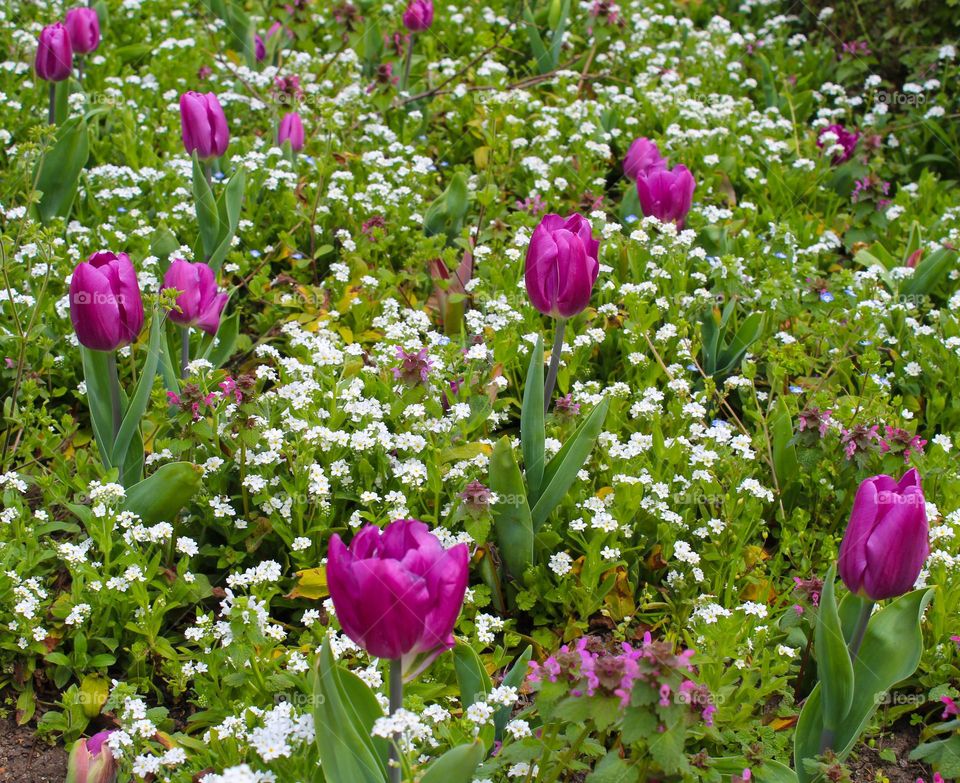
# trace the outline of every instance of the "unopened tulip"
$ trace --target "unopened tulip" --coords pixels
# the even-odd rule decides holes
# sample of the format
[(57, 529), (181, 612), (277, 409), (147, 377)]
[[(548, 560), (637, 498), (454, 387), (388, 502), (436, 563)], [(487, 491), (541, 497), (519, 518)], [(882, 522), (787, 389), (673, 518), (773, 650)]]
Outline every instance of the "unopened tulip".
[(77, 265), (71, 279), (69, 297), (71, 320), (80, 343), (89, 349), (101, 351), (113, 351), (134, 341), (142, 329), (144, 321), (144, 311), (136, 272), (128, 256), (124, 253), (99, 252), (90, 256), (87, 261)]
[(278, 145), (281, 146), (288, 141), (293, 151), (298, 152), (304, 147), (304, 130), (301, 118), (296, 112), (290, 112), (283, 117), (280, 123), (278, 133)]
[(100, 42), (100, 31), (98, 15), (94, 9), (86, 7), (76, 7), (67, 11), (65, 19), (65, 25), (69, 34), (70, 41), (73, 51), (78, 54), (87, 54), (96, 50)]
[(197, 327), (210, 334), (215, 334), (219, 328), (222, 312), (228, 299), (228, 294), (218, 290), (215, 273), (207, 264), (202, 262), (192, 263), (182, 259), (175, 259), (170, 265), (163, 279), (163, 289), (175, 289), (181, 291), (176, 300), (179, 311), (175, 309), (168, 312), (168, 319), (183, 326)]
[(599, 242), (593, 238), (590, 223), (578, 213), (562, 219), (558, 214), (548, 214), (543, 218), (531, 237), (525, 260), (525, 280), (527, 292), (533, 306), (541, 312), (556, 318), (568, 318), (583, 311), (588, 305), (599, 270), (598, 256)]
[(407, 6), (402, 18), (404, 26), (412, 32), (421, 32), (430, 28), (433, 22), (434, 10), (432, 0), (410, 0)]
[(255, 53), (255, 58), (257, 62), (262, 62), (266, 57), (266, 47), (263, 38), (258, 34), (256, 34), (254, 39)]
[(403, 519), (392, 522), (382, 531), (374, 525), (367, 525), (356, 534), (348, 548), (336, 534), (330, 541), (327, 568), (327, 579), (336, 614), (345, 633), (372, 656), (402, 661), (407, 680), (455, 644), (451, 632), (462, 607), (468, 578), (468, 551), (465, 543), (446, 549), (424, 523), (417, 520)]
[(201, 161), (224, 155), (229, 141), (229, 130), (223, 110), (215, 94), (211, 92), (203, 94), (190, 91), (181, 96), (180, 103), (183, 145), (189, 155), (196, 151)]
[(858, 490), (840, 551), (838, 571), (850, 591), (875, 601), (898, 596), (910, 590), (916, 581), (929, 553), (929, 531), (920, 476), (916, 469), (911, 469), (898, 482), (890, 476), (880, 475), (864, 480)]
[(859, 131), (849, 131), (843, 126), (839, 124), (832, 124), (822, 130), (818, 136), (817, 143), (818, 148), (830, 148), (837, 145), (840, 149), (830, 161), (835, 165), (842, 163), (850, 159), (853, 155), (860, 137)]
[(626, 154), (623, 163), (623, 169), (625, 174), (630, 180), (635, 181), (653, 171), (665, 169), (668, 162), (662, 157), (656, 144), (649, 139), (641, 137), (633, 141)]
[(73, 51), (69, 34), (66, 26), (61, 23), (57, 23), (43, 28), (39, 38), (38, 47), (35, 60), (35, 69), (38, 76), (42, 79), (53, 82), (59, 82), (67, 79), (71, 76), (73, 61)]
[(672, 169), (655, 169), (637, 179), (637, 191), (642, 210), (646, 217), (655, 217), (662, 222), (675, 222), (681, 229), (692, 204), (692, 198), (696, 185), (694, 178), (685, 166), (679, 164)]
[(102, 731), (87, 739), (80, 739), (74, 745), (69, 756), (67, 774), (65, 783), (113, 783), (117, 780), (118, 764), (106, 743), (112, 731)]

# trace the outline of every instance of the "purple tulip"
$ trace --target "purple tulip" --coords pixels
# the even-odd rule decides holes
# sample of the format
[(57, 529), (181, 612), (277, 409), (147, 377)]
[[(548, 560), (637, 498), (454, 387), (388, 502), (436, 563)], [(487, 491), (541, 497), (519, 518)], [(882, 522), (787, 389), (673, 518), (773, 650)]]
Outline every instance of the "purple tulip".
[(327, 566), (327, 579), (336, 614), (345, 633), (372, 656), (402, 661), (405, 678), (410, 679), (425, 668), (440, 654), (454, 646), (452, 631), (462, 606), (468, 579), (468, 549), (463, 543), (446, 550), (424, 523), (413, 519), (401, 519), (391, 523), (382, 531), (374, 525), (367, 525), (355, 535), (348, 548), (336, 534), (330, 541)]
[(301, 118), (296, 112), (290, 112), (283, 117), (280, 123), (278, 133), (278, 145), (282, 146), (284, 142), (289, 141), (291, 148), (294, 152), (299, 152), (304, 147), (304, 130)]
[(136, 339), (143, 327), (144, 311), (136, 272), (126, 253), (99, 252), (90, 256), (88, 260), (77, 265), (71, 278), (69, 299), (71, 319), (79, 342), (89, 349), (109, 352), (131, 343)]
[(201, 161), (224, 155), (229, 141), (229, 130), (223, 110), (215, 94), (211, 92), (203, 94), (190, 91), (181, 96), (180, 103), (183, 145), (189, 155), (196, 151)]
[(666, 159), (662, 157), (656, 144), (647, 138), (641, 137), (633, 141), (626, 154), (623, 163), (623, 169), (625, 174), (630, 180), (635, 181), (653, 171), (665, 169), (667, 165)]
[(58, 82), (68, 79), (72, 73), (73, 57), (73, 51), (67, 27), (60, 23), (56, 23), (43, 28), (39, 37), (38, 47), (35, 60), (35, 69), (38, 76), (42, 79), (53, 82)]
[(678, 165), (671, 169), (656, 169), (639, 178), (636, 183), (638, 195), (642, 210), (646, 217), (655, 217), (662, 222), (674, 222), (681, 229), (692, 204), (692, 198), (696, 185), (694, 178), (685, 166)]
[(840, 551), (838, 572), (849, 590), (875, 601), (898, 596), (910, 590), (915, 583), (929, 553), (929, 531), (920, 475), (916, 469), (911, 469), (898, 482), (890, 476), (880, 475), (867, 479), (860, 484)]
[(404, 26), (412, 32), (421, 32), (430, 28), (433, 22), (434, 10), (432, 0), (410, 0), (404, 13), (402, 18)]
[(69, 756), (67, 774), (65, 783), (113, 783), (117, 780), (118, 765), (109, 748), (106, 744), (112, 732), (108, 731), (102, 731), (87, 739), (80, 739), (74, 745)]
[(98, 48), (100, 41), (100, 31), (98, 15), (92, 8), (84, 7), (76, 7), (66, 11), (65, 24), (69, 35), (70, 43), (74, 52), (82, 55), (93, 52)]
[[(835, 155), (832, 159), (832, 163), (835, 165), (842, 163), (850, 159), (853, 155), (859, 139), (860, 135), (858, 131), (849, 131), (840, 124), (833, 124), (823, 129), (818, 135), (817, 144), (819, 148), (829, 147), (835, 144), (842, 147), (842, 151)], [(836, 141), (826, 141), (823, 136), (830, 134), (836, 137)]]
[(587, 307), (599, 272), (598, 253), (599, 241), (593, 239), (590, 223), (579, 214), (573, 214), (565, 219), (556, 214), (546, 214), (531, 237), (526, 256), (525, 269), (525, 281), (528, 295), (533, 306), (542, 313), (557, 318), (568, 318), (581, 312)]
[(162, 289), (175, 289), (181, 291), (175, 302), (180, 310), (170, 310), (167, 315), (171, 321), (189, 327), (197, 327), (210, 334), (215, 334), (218, 330), (222, 313), (229, 297), (226, 292), (220, 292), (217, 286), (215, 273), (207, 264), (202, 262), (192, 263), (182, 259), (175, 259), (171, 263), (164, 277)]
[(263, 38), (257, 33), (254, 40), (255, 50), (255, 58), (257, 62), (262, 62), (266, 57), (266, 47)]

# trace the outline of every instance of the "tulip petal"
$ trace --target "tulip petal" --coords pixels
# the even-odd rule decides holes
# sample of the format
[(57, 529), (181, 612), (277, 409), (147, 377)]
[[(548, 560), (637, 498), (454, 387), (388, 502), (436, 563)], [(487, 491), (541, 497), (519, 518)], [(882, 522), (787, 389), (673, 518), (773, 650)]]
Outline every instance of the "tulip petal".
[(854, 502), (848, 526), (840, 550), (838, 565), (838, 570), (843, 581), (852, 592), (858, 593), (863, 585), (863, 578), (867, 565), (867, 545), (873, 530), (878, 514), (877, 487), (871, 479), (860, 483)]
[(430, 597), (425, 580), (405, 569), (395, 560), (355, 560), (350, 569), (356, 585), (353, 610), (363, 634), (362, 639), (356, 639), (372, 656), (398, 660), (416, 646), (423, 633), (425, 616), (430, 603)]
[(929, 532), (923, 496), (918, 489), (911, 487), (903, 495), (901, 501), (894, 503), (875, 528), (867, 543), (866, 554), (868, 565), (864, 573), (863, 582), (864, 593), (876, 601), (901, 595), (912, 588), (929, 554)]

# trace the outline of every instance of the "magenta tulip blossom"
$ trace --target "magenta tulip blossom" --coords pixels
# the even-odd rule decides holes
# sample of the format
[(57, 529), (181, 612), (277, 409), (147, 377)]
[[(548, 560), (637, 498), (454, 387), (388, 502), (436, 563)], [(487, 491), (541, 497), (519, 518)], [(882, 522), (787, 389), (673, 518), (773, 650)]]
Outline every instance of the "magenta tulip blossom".
[(263, 38), (257, 33), (254, 38), (255, 58), (257, 62), (262, 62), (266, 57), (266, 47)]
[(63, 81), (69, 78), (72, 72), (73, 60), (73, 50), (67, 27), (60, 22), (43, 28), (40, 34), (35, 60), (35, 71), (40, 78), (47, 81), (56, 82)]
[(144, 324), (144, 310), (136, 272), (126, 253), (99, 252), (90, 256), (88, 260), (77, 265), (71, 279), (69, 297), (71, 319), (79, 342), (89, 349), (110, 352), (135, 341)]
[(679, 164), (672, 169), (654, 169), (638, 179), (636, 184), (639, 199), (643, 213), (648, 217), (655, 217), (662, 222), (674, 222), (681, 229), (692, 204), (692, 198), (696, 185), (694, 178), (685, 166)]
[(278, 133), (278, 143), (281, 147), (285, 142), (289, 141), (292, 150), (295, 152), (301, 151), (304, 145), (304, 130), (301, 118), (296, 112), (290, 112), (283, 117), (280, 123)]
[(175, 259), (170, 265), (163, 279), (163, 289), (175, 289), (181, 291), (176, 301), (179, 310), (170, 310), (167, 315), (171, 321), (187, 327), (197, 327), (210, 334), (215, 334), (219, 328), (221, 316), (229, 296), (226, 292), (219, 291), (214, 271), (204, 262), (192, 263), (182, 259)]
[(113, 783), (117, 780), (118, 764), (107, 743), (112, 731), (102, 731), (87, 739), (80, 739), (74, 745), (69, 756), (67, 774), (65, 783)]
[(100, 41), (100, 32), (99, 19), (97, 13), (94, 9), (86, 7), (76, 7), (66, 11), (65, 23), (73, 51), (78, 54), (89, 54), (98, 48)]
[(840, 549), (839, 573), (849, 590), (875, 601), (898, 596), (910, 590), (916, 581), (929, 553), (929, 531), (920, 475), (916, 469), (911, 469), (898, 481), (887, 475), (874, 476), (862, 482), (857, 492), (846, 533)]
[(410, 0), (402, 17), (404, 26), (412, 32), (421, 32), (430, 28), (433, 22), (434, 10), (432, 0)]
[(374, 525), (367, 525), (356, 534), (348, 548), (336, 534), (330, 541), (327, 568), (327, 579), (336, 614), (345, 633), (372, 656), (401, 661), (405, 678), (410, 679), (425, 668), (441, 653), (453, 647), (453, 628), (462, 606), (468, 579), (468, 551), (465, 543), (446, 549), (422, 521), (402, 518), (391, 523), (382, 531)]
[(180, 101), (182, 136), (184, 147), (189, 155), (196, 151), (201, 161), (224, 155), (229, 141), (229, 132), (226, 118), (216, 95), (212, 92), (203, 94), (190, 91), (181, 96)]
[(854, 154), (860, 135), (858, 131), (849, 131), (840, 124), (832, 124), (821, 131), (818, 135), (817, 144), (818, 148), (830, 147), (837, 145), (843, 149), (830, 160), (835, 165), (842, 163), (850, 159)]
[(660, 170), (667, 168), (667, 160), (662, 157), (656, 144), (647, 138), (641, 137), (633, 141), (626, 154), (623, 163), (623, 169), (625, 174), (630, 180), (635, 181), (653, 171)]
[(543, 218), (531, 237), (526, 256), (525, 269), (526, 289), (531, 302), (538, 311), (556, 318), (569, 318), (587, 308), (599, 271), (598, 254), (599, 240), (593, 239), (591, 226), (587, 219), (576, 213), (564, 219), (556, 214), (548, 214)]

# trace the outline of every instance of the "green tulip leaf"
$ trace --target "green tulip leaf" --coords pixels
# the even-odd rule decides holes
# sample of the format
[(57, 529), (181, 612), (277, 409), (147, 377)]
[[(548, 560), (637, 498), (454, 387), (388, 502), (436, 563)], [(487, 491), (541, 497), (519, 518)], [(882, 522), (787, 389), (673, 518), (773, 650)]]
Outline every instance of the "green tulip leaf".
[(245, 188), (245, 176), (243, 168), (238, 168), (227, 184), (217, 204), (218, 220), (218, 231), (215, 243), (215, 249), (210, 255), (208, 263), (214, 271), (218, 271), (231, 245), (232, 240), (235, 235), (240, 219)]
[(542, 338), (538, 337), (529, 365), (523, 395), (521, 414), (521, 442), (529, 503), (537, 503), (544, 470), (545, 455), (544, 394), (543, 349)]
[(174, 462), (163, 465), (147, 478), (129, 487), (126, 491), (123, 509), (137, 514), (145, 524), (155, 524), (162, 521), (172, 522), (201, 486), (203, 472), (200, 467), (189, 462)]
[(475, 770), (483, 760), (485, 755), (485, 749), (482, 743), (478, 741), (468, 744), (459, 745), (449, 750), (430, 764), (419, 783), (471, 783)]
[[(529, 671), (528, 665), (533, 653), (533, 647), (528, 645), (502, 679), (502, 686), (519, 688), (523, 683)], [(502, 739), (503, 732), (512, 715), (512, 707), (504, 706), (498, 709), (494, 715), (495, 737), (498, 740)]]
[(822, 721), (824, 727), (834, 732), (842, 724), (850, 709), (853, 699), (853, 667), (845, 638), (842, 632), (834, 590), (836, 575), (836, 566), (831, 566), (825, 579), (818, 610), (815, 631), (815, 644), (821, 693)]
[[(846, 758), (867, 726), (882, 699), (883, 694), (915, 672), (921, 657), (923, 646), (921, 627), (922, 615), (932, 596), (932, 590), (922, 589), (904, 595), (884, 607), (871, 618), (859, 653), (853, 664), (854, 691), (851, 707), (835, 734), (833, 748), (840, 760)], [(821, 735), (823, 730), (822, 709), (822, 682), (814, 688), (803, 707), (796, 729), (794, 755), (799, 783), (810, 783), (815, 776), (806, 770), (803, 761), (818, 756)]]
[(76, 194), (81, 173), (87, 162), (89, 155), (89, 137), (87, 124), (82, 117), (74, 117), (63, 123), (57, 130), (55, 143), (46, 152), (38, 163), (39, 171), (35, 172), (36, 189), (42, 193), (36, 208), (40, 220), (45, 223), (56, 217), (67, 218), (71, 210)]
[(501, 556), (510, 574), (515, 578), (520, 578), (533, 559), (534, 533), (530, 510), (523, 481), (509, 437), (504, 436), (497, 443), (490, 458), (489, 469), (490, 488), (497, 496), (497, 501), (491, 508), (496, 536)]
[(602, 429), (609, 407), (609, 398), (604, 398), (591, 412), (576, 431), (567, 441), (546, 467), (543, 479), (543, 490), (531, 512), (531, 517), (534, 531), (539, 530), (549, 515), (562, 500), (589, 456)]
[(113, 435), (113, 421), (110, 388), (111, 383), (110, 376), (111, 371), (116, 372), (109, 366), (109, 353), (89, 349), (81, 345), (80, 349), (85, 380), (87, 401), (91, 417), (91, 425), (104, 467), (108, 470), (112, 467)]
[(483, 700), (492, 689), (492, 682), (477, 652), (469, 644), (458, 642), (453, 651), (454, 666), (461, 695), (461, 703), (467, 707), (479, 700)]
[(213, 193), (196, 151), (193, 152), (193, 191), (196, 214), (204, 255), (210, 259), (217, 248), (220, 229), (220, 219)]

